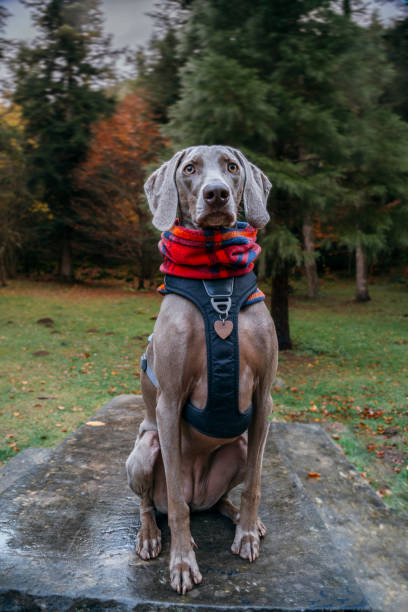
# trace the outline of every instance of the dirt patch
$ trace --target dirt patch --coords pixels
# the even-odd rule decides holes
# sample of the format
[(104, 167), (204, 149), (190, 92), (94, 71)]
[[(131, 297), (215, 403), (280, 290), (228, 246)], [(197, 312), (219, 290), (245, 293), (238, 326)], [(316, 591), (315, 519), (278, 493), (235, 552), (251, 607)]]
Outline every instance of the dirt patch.
[(377, 446), (375, 449), (376, 454), (379, 458), (383, 458), (386, 462), (395, 466), (402, 466), (404, 465), (407, 454), (393, 445), (392, 446), (386, 445), (381, 446)]
[(47, 318), (42, 318), (38, 320), (37, 319), (37, 324), (43, 325), (47, 327), (51, 327), (54, 325), (54, 321), (52, 318), (46, 317)]

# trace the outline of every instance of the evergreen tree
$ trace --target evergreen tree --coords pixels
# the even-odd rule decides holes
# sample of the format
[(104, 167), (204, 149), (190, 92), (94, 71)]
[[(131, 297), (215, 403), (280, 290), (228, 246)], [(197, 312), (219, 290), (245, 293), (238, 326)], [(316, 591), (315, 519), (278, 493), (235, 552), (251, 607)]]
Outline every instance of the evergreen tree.
[[(375, 24), (368, 30), (353, 22), (350, 16), (365, 9), (361, 2), (328, 2), (315, 0), (289, 3), (281, 1), (254, 0), (250, 5), (242, 0), (231, 4), (223, 0), (195, 1), (180, 46), (183, 56), (191, 58), (182, 70), (180, 99), (170, 111), (171, 120), (167, 132), (178, 146), (204, 143), (221, 142), (242, 148), (268, 175), (274, 184), (269, 203), (272, 219), (263, 242), (272, 266), (272, 311), (281, 348), (291, 347), (288, 316), (288, 274), (294, 263), (312, 264), (315, 256), (311, 248), (310, 225), (314, 217), (328, 217), (333, 224), (333, 215), (342, 214), (335, 224), (342, 229), (343, 239), (357, 254), (359, 278), (367, 279), (365, 260), (367, 252), (373, 255), (384, 246), (392, 228), (392, 216), (403, 212), (403, 186), (406, 179), (406, 150), (405, 125), (388, 109), (380, 104), (392, 72), (383, 53), (380, 28)], [(386, 204), (400, 198), (399, 204), (390, 209)], [(305, 240), (303, 252), (301, 242), (302, 229)], [(381, 155), (380, 150), (387, 151), (387, 158)]]
[(164, 0), (156, 6), (156, 11), (151, 14), (155, 21), (155, 29), (146, 49), (138, 49), (135, 58), (137, 77), (135, 84), (137, 91), (142, 92), (159, 123), (168, 123), (168, 110), (178, 99), (180, 86), (179, 67), (184, 62), (179, 52), (179, 45), (178, 32), (183, 24), (185, 12), (181, 10), (178, 0)]
[(408, 121), (408, 17), (399, 20), (387, 29), (385, 36), (385, 40), (389, 58), (393, 64), (394, 68), (394, 75), (390, 87), (385, 91), (384, 102), (391, 104), (393, 109), (406, 121)]
[(0, 60), (1, 62), (4, 58), (4, 51), (7, 44), (6, 40), (2, 35), (4, 31), (6, 23), (7, 17), (9, 16), (9, 12), (7, 10), (4, 6), (0, 6)]
[(71, 244), (74, 221), (74, 213), (72, 205), (75, 195), (74, 171), (85, 157), (90, 137), (90, 125), (102, 114), (110, 112), (114, 102), (101, 89), (111, 76), (112, 54), (110, 50), (110, 39), (102, 35), (102, 19), (98, 0), (87, 0), (81, 3), (71, 0), (26, 0), (22, 3), (31, 10), (34, 24), (40, 33), (32, 44), (21, 43), (14, 64), (15, 89), (14, 101), (21, 106), (26, 128), (28, 169), (28, 185), (48, 206), (52, 214), (54, 240), (60, 245), (60, 257), (59, 272), (62, 279), (71, 280), (73, 276)]
[[(406, 185), (408, 177), (408, 125), (398, 117), (384, 101), (384, 93), (389, 90), (392, 82), (393, 72), (385, 53), (382, 28), (375, 18), (370, 27), (363, 30), (354, 24), (349, 25), (356, 33), (351, 46), (344, 59), (344, 69), (349, 78), (344, 91), (344, 109), (346, 113), (344, 131), (349, 143), (348, 157), (342, 168), (343, 175), (342, 182), (344, 189), (342, 202), (337, 208), (339, 218), (338, 225), (342, 240), (356, 256), (356, 301), (366, 301), (370, 299), (368, 288), (368, 261), (374, 259), (385, 247), (392, 248), (398, 243), (405, 244), (408, 238), (408, 227), (400, 224), (400, 218), (408, 215), (408, 204), (406, 196)], [(356, 60), (363, 69), (353, 70)], [(393, 244), (388, 243), (393, 234)]]
[(302, 259), (300, 233), (305, 217), (333, 203), (338, 195), (337, 180), (340, 174), (336, 167), (346, 156), (346, 145), (341, 130), (341, 117), (337, 116), (334, 109), (339, 106), (340, 92), (333, 86), (339, 63), (338, 59), (348, 44), (343, 38), (344, 18), (328, 10), (328, 2), (313, 0), (300, 3), (277, 1), (256, 0), (249, 5), (243, 1), (230, 4), (224, 0), (208, 2), (195, 1), (182, 43), (184, 55), (194, 57), (183, 70), (180, 99), (170, 111), (171, 121), (167, 131), (177, 145), (221, 142), (242, 148), (253, 162), (258, 164), (272, 180), (274, 187), (270, 200), (272, 220), (263, 244), (272, 263), (272, 309), (281, 349), (291, 347), (288, 316), (288, 276), (291, 266)]
[[(274, 185), (269, 204), (272, 220), (262, 241), (272, 273), (272, 312), (278, 332), (280, 348), (289, 348), (291, 344), (288, 316), (288, 276), (293, 265), (303, 262), (310, 273), (310, 293), (314, 294), (316, 279), (311, 225), (316, 218), (335, 224), (345, 243), (356, 252), (360, 270), (365, 270), (365, 254), (375, 256), (395, 234), (394, 218), (405, 218), (405, 202), (402, 191), (406, 176), (405, 125), (382, 103), (392, 73), (384, 55), (381, 29), (375, 24), (368, 30), (352, 20), (353, 15), (365, 13), (364, 3), (359, 0), (338, 1), (310, 0), (288, 3), (283, 0), (254, 0), (249, 4), (243, 0), (232, 3), (222, 0), (196, 0), (190, 4), (185, 26), (179, 36), (178, 52), (180, 61), (181, 86), (178, 100), (169, 110), (170, 123), (165, 130), (176, 147), (198, 144), (224, 143), (240, 148), (269, 175)], [(387, 151), (393, 147), (387, 159), (381, 158), (380, 150)], [(400, 229), (400, 245), (405, 240)]]

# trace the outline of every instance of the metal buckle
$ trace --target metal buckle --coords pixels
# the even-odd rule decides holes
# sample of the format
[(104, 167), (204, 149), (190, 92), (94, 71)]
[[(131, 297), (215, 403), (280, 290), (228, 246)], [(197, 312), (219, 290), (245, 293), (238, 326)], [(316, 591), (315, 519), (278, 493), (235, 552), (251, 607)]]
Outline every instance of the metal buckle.
[(226, 298), (224, 297), (215, 297), (211, 299), (211, 304), (214, 310), (219, 314), (221, 319), (227, 319), (229, 314), (230, 309), (232, 304), (230, 296)]

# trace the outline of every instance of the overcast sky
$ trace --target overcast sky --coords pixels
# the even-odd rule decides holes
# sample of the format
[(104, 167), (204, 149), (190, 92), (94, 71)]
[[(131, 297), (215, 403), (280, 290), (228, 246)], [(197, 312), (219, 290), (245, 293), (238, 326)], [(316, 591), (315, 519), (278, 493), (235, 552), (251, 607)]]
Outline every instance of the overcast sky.
[[(128, 45), (134, 48), (144, 44), (148, 41), (153, 29), (152, 19), (145, 14), (155, 8), (155, 0), (102, 0), (102, 5), (105, 16), (105, 32), (112, 34), (114, 47), (120, 47)], [(17, 0), (0, 0), (0, 4), (4, 4), (12, 15), (7, 22), (6, 36), (10, 38), (30, 40), (35, 33), (31, 25), (29, 11)], [(382, 3), (378, 1), (372, 0), (373, 7), (379, 10), (383, 19), (387, 20), (397, 13), (397, 6), (407, 5), (407, 0), (396, 0)]]
[[(115, 48), (130, 45), (135, 48), (147, 42), (152, 32), (153, 26), (152, 19), (145, 14), (154, 8), (155, 0), (102, 0), (102, 7), (105, 18), (105, 32), (113, 35)], [(0, 4), (5, 5), (11, 14), (7, 22), (6, 36), (10, 38), (23, 39), (27, 40), (34, 36), (34, 30), (31, 23), (29, 10), (17, 0), (0, 0)]]

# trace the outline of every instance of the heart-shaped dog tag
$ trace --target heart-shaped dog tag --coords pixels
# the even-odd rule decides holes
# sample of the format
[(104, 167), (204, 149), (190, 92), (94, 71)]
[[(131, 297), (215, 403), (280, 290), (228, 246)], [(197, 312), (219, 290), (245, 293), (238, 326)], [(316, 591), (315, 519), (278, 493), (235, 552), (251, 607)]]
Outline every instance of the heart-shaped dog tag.
[(232, 321), (228, 320), (224, 321), (220, 320), (216, 320), (214, 324), (214, 328), (218, 336), (222, 338), (222, 339), (226, 339), (231, 333), (233, 330), (233, 325)]

